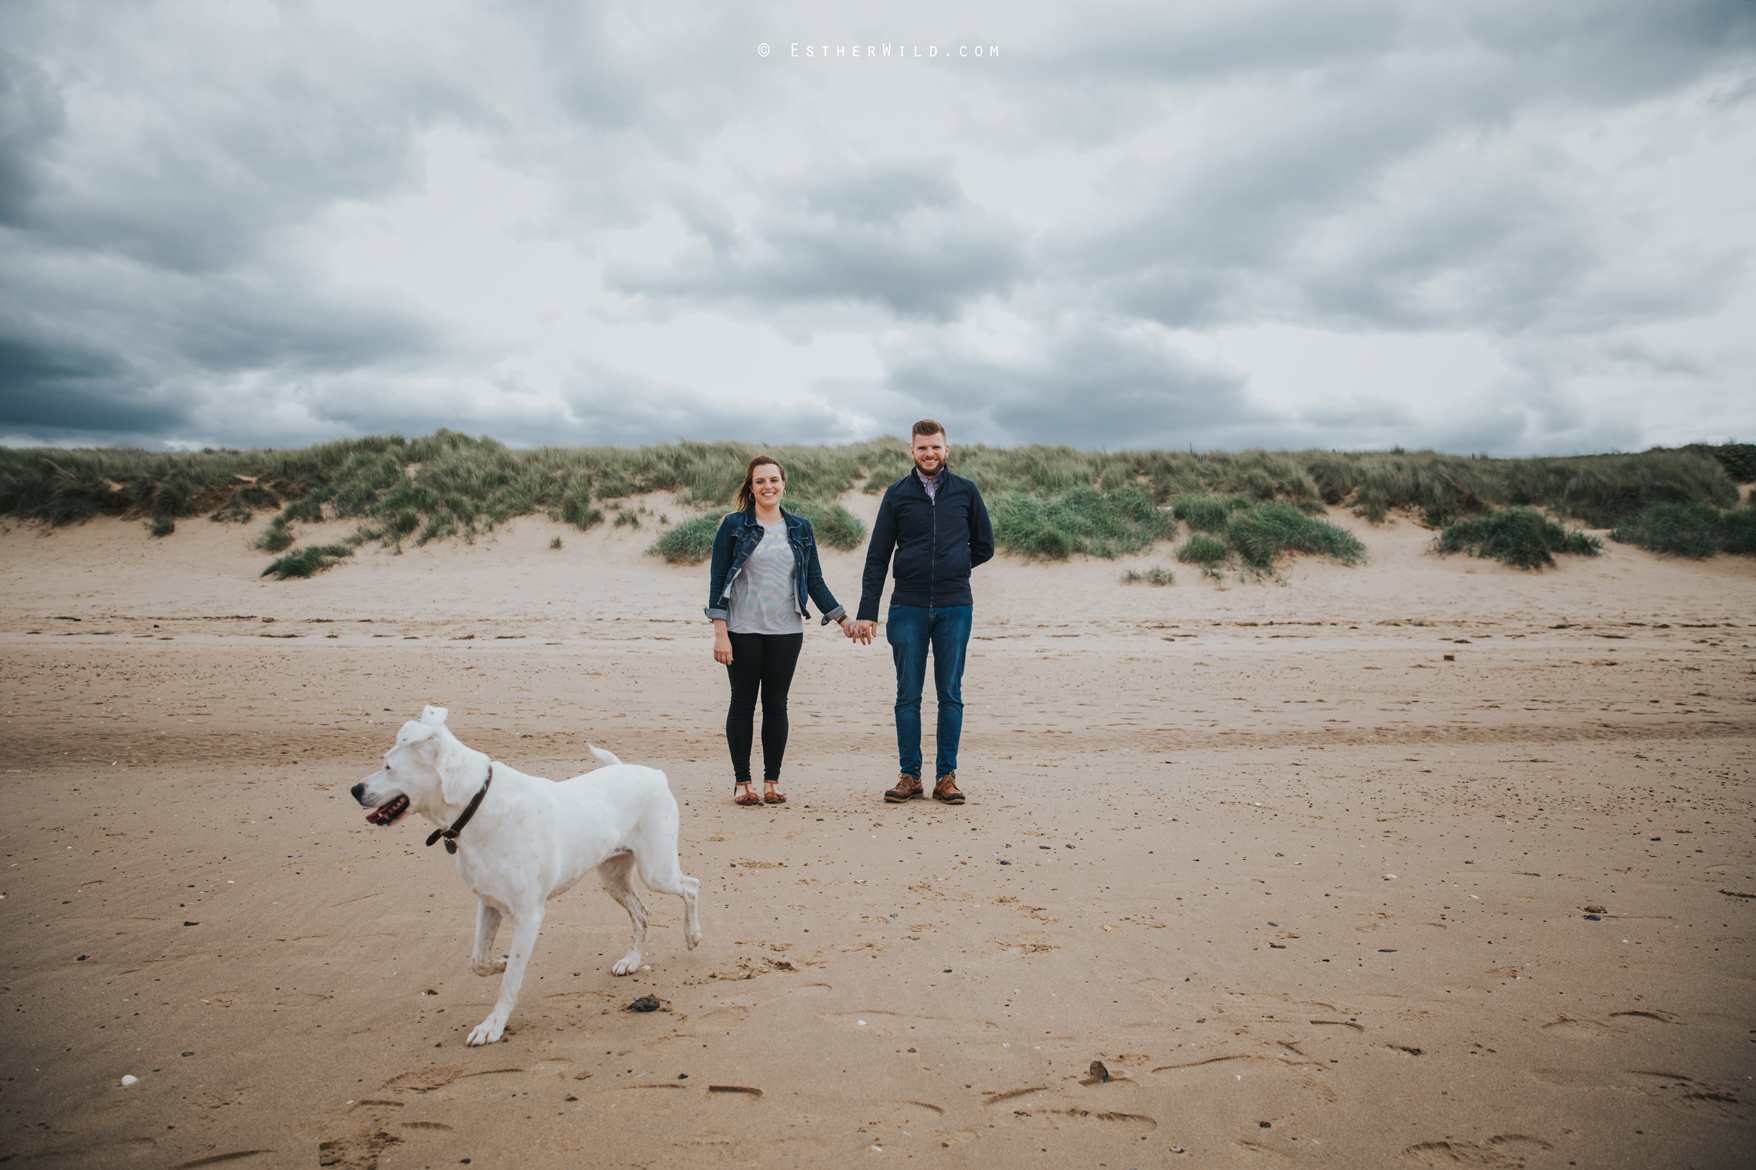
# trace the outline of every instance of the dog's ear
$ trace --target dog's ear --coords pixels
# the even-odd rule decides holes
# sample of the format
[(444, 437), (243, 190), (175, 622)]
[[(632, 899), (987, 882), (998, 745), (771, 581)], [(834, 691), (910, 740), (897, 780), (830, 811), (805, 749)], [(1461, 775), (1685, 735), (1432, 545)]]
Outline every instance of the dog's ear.
[(448, 708), (426, 705), (423, 711), (420, 722), (429, 726), (443, 726), (448, 716)]
[(408, 721), (402, 726), (397, 737), (397, 746), (406, 746), (424, 741), (432, 737), (436, 729), (426, 724), (415, 721)]

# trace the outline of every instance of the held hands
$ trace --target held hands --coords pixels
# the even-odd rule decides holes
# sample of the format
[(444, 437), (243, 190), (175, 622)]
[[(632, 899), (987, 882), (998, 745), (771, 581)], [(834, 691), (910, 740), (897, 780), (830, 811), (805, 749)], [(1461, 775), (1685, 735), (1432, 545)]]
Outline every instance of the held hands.
[(869, 620), (843, 620), (842, 625), (844, 635), (850, 639), (864, 645), (869, 645), (873, 640), (877, 627), (877, 622)]

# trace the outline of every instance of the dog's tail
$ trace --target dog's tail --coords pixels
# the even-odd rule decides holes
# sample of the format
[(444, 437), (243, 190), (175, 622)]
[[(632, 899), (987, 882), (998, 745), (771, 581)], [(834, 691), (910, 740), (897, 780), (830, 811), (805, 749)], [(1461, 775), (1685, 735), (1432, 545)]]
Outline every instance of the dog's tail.
[(620, 765), (621, 761), (612, 753), (607, 750), (588, 743), (588, 747), (594, 756), (604, 765)]

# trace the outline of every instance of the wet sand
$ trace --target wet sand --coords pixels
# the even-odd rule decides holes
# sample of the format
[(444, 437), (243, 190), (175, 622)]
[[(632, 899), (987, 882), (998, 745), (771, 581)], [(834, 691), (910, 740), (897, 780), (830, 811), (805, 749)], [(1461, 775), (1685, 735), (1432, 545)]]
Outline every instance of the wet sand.
[[(1418, 526), (1357, 524), (1373, 560), (1356, 569), (1298, 560), (1277, 581), (1122, 585), (1118, 575), (1171, 555), (1041, 566), (1004, 558), (979, 570), (960, 777), (968, 805), (882, 804), (895, 773), (889, 654), (812, 626), (794, 689), (785, 807), (733, 808), (722, 734), (725, 686), (700, 615), (706, 573), (640, 555), (652, 532), (574, 531), (529, 518), (473, 544), (375, 551), (310, 582), (264, 582), (245, 528), (197, 520), (158, 542), (130, 522), (0, 532), (0, 642), (5, 658), (5, 1032), (0, 1156), (22, 1166), (507, 1166), (929, 1165), (1744, 1166), (1756, 1135), (1755, 565), (1666, 561), (1622, 546), (1538, 575), (1431, 553)], [(704, 944), (684, 950), (676, 899), (653, 895), (647, 971), (616, 979), (628, 919), (611, 900), (584, 886), (554, 901), (505, 1040), (476, 1050), (461, 1043), (497, 992), (467, 969), (474, 902), (421, 821), (373, 830), (347, 792), (426, 702), (445, 705), (462, 740), (528, 771), (561, 779), (585, 768), (587, 740), (666, 771), (683, 808), (682, 866), (703, 882)], [(844, 603), (857, 601), (859, 554), (829, 554), (825, 575)], [(668, 1010), (624, 1010), (649, 993)]]

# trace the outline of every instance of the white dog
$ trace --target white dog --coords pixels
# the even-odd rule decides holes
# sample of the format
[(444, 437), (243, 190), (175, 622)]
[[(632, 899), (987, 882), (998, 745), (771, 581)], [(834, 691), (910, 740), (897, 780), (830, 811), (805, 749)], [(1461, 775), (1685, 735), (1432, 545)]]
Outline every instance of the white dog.
[[(426, 840), (429, 847), (443, 837), (447, 850), (455, 852), (458, 872), (479, 900), (471, 969), (479, 976), (505, 972), (493, 1012), (469, 1034), (471, 1047), (499, 1041), (514, 1005), (550, 898), (567, 891), (595, 867), (606, 891), (629, 912), (633, 925), (633, 948), (612, 967), (617, 976), (639, 969), (648, 913), (630, 879), (635, 868), (651, 891), (676, 894), (684, 900), (686, 945), (692, 950), (702, 939), (697, 910), (698, 880), (683, 874), (678, 860), (679, 808), (662, 770), (623, 764), (610, 752), (590, 747), (605, 767), (561, 783), (523, 774), (462, 744), (445, 725), (447, 709), (427, 706), (420, 720), (404, 723), (382, 769), (351, 789), (373, 825), (389, 826), (412, 810), (441, 827)], [(490, 954), (502, 918), (509, 919), (513, 933), (510, 953), (495, 959)]]

